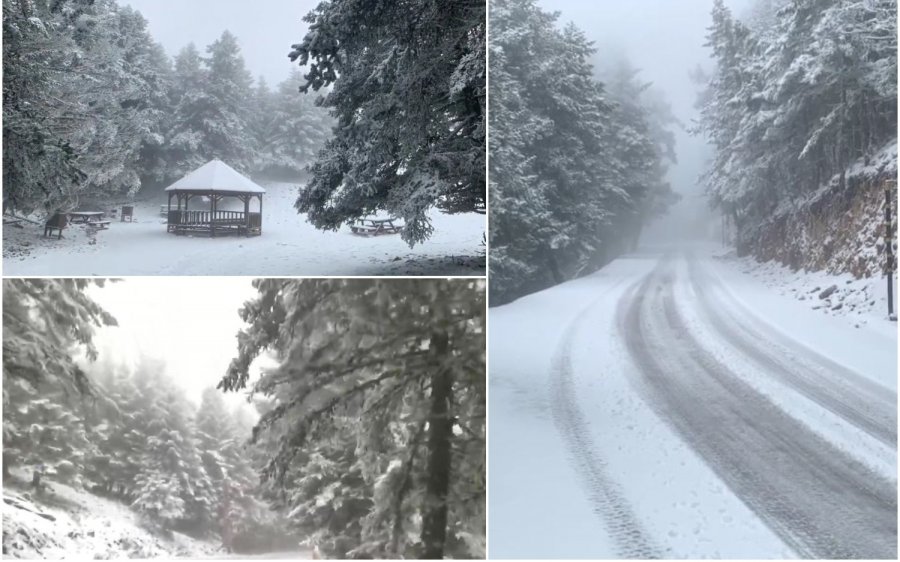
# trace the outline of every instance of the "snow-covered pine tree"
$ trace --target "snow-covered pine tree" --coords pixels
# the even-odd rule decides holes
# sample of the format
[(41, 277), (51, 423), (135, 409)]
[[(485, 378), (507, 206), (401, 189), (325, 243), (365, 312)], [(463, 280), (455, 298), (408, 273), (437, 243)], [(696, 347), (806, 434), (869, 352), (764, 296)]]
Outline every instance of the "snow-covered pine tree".
[(201, 404), (196, 416), (197, 442), (204, 469), (209, 476), (215, 492), (215, 503), (213, 511), (213, 526), (222, 536), (227, 546), (232, 547), (235, 537), (253, 525), (251, 521), (260, 507), (254, 495), (258, 485), (258, 477), (244, 449), (245, 442), (251, 435), (240, 436), (225, 405), (221, 392), (213, 388), (209, 388), (204, 391)]
[(63, 1), (53, 3), (11, 0), (3, 2), (3, 192), (4, 210), (8, 206), (28, 212), (40, 208), (52, 208), (70, 198), (85, 176), (77, 164), (79, 154), (72, 145), (71, 137), (80, 120), (69, 119), (67, 115), (78, 110), (77, 102), (70, 97), (75, 71), (87, 72), (80, 67), (80, 54), (76, 48), (71, 31), (75, 21), (92, 10), (89, 2)]
[[(59, 453), (79, 451), (76, 468), (80, 466), (89, 449), (85, 435), (87, 430), (75, 423), (79, 397), (94, 393), (93, 383), (72, 358), (82, 353), (91, 361), (98, 356), (92, 340), (95, 327), (116, 324), (116, 320), (85, 293), (91, 284), (104, 285), (104, 280), (68, 279), (4, 279), (3, 284), (3, 436), (4, 448), (3, 457), (4, 475), (12, 465), (33, 461), (27, 441), (37, 439), (36, 443), (47, 443), (47, 447), (36, 447), (49, 461), (62, 458)], [(38, 394), (52, 396), (39, 405), (29, 403), (43, 398)], [(43, 424), (44, 431), (34, 423)]]
[(317, 529), (321, 547), (333, 556), (430, 557), (484, 557), (484, 336), (484, 282), (456, 280), (264, 280), (255, 281), (260, 296), (243, 307), (241, 314), (251, 326), (239, 334), (239, 353), (219, 385), (228, 391), (246, 386), (250, 362), (267, 348), (277, 354), (280, 365), (262, 377), (253, 390), (275, 398), (274, 407), (264, 413), (253, 434), (257, 441), (268, 439), (271, 447), (264, 477), (298, 526), (311, 521), (328, 525)]
[(208, 56), (204, 61), (207, 68), (205, 90), (214, 103), (204, 117), (208, 119), (203, 123), (204, 147), (208, 155), (207, 159), (218, 158), (239, 171), (251, 171), (254, 162), (256, 146), (251, 130), (252, 77), (245, 65), (237, 39), (233, 34), (226, 30), (217, 40), (207, 47)]
[(3, 434), (4, 470), (8, 470), (6, 459), (14, 460), (14, 464), (26, 466), (36, 469), (40, 466), (43, 474), (56, 480), (77, 486), (88, 484), (83, 477), (86, 463), (95, 455), (96, 449), (82, 415), (88, 407), (83, 396), (68, 394), (59, 386), (45, 381), (35, 386), (23, 379), (15, 378), (4, 382)]
[(275, 111), (276, 101), (276, 95), (269, 87), (264, 77), (260, 76), (253, 91), (253, 100), (249, 123), (249, 128), (253, 136), (257, 149), (256, 158), (253, 164), (254, 171), (268, 170), (277, 165), (274, 155), (274, 144), (277, 138), (278, 116)]
[[(80, 100), (82, 113), (87, 119), (72, 140), (73, 147), (80, 153), (79, 168), (87, 174), (80, 187), (89, 197), (110, 194), (132, 195), (141, 187), (142, 165), (142, 152), (145, 145), (158, 145), (162, 142), (161, 123), (166, 111), (166, 97), (169, 63), (160, 46), (154, 42), (147, 29), (147, 21), (130, 7), (119, 7), (114, 0), (97, 0), (93, 5), (95, 16), (78, 20), (75, 39), (84, 56), (81, 64), (91, 69), (92, 75), (75, 83), (74, 99)], [(151, 175), (159, 171), (150, 169)]]
[[(330, 137), (334, 121), (325, 108), (318, 106), (312, 96), (304, 95), (299, 91), (304, 82), (302, 72), (298, 69), (294, 68), (288, 78), (279, 84), (275, 92), (269, 93), (268, 104), (261, 104), (259, 109), (254, 113), (261, 140), (257, 170), (265, 174), (292, 180), (296, 180), (305, 175), (306, 168), (315, 160), (316, 156)], [(257, 88), (257, 97), (262, 95)]]
[[(842, 189), (849, 163), (872, 155), (896, 138), (897, 93), (896, 4), (894, 0), (863, 2), (847, 0), (798, 0), (791, 2), (760, 2), (749, 27), (733, 16), (722, 0), (715, 1), (707, 41), (717, 65), (701, 95), (701, 117), (699, 129), (715, 148), (715, 157), (703, 180), (713, 204), (731, 217), (738, 230), (738, 251), (748, 250), (756, 232), (779, 205), (800, 200), (836, 177)], [(761, 20), (773, 22), (769, 27), (758, 25)]]
[(206, 472), (197, 449), (192, 407), (168, 378), (161, 363), (145, 359), (135, 375), (139, 395), (143, 398), (143, 406), (136, 416), (145, 429), (147, 438), (141, 453), (141, 467), (135, 479), (134, 508), (164, 528), (171, 529), (178, 527), (197, 532), (209, 527), (214, 518), (213, 511), (216, 504), (212, 482)]
[[(496, 305), (588, 272), (606, 263), (636, 238), (642, 223), (671, 202), (671, 191), (662, 178), (664, 171), (666, 117), (652, 113), (639, 102), (618, 103), (595, 78), (591, 58), (599, 55), (575, 26), (557, 29), (557, 15), (541, 11), (533, 0), (500, 0), (491, 3), (491, 194), (491, 299)], [(621, 90), (634, 78), (626, 74)]]
[(252, 78), (244, 63), (236, 37), (226, 30), (220, 38), (207, 47), (208, 57), (204, 58), (193, 44), (189, 44), (179, 52), (175, 59), (172, 97), (173, 113), (167, 134), (169, 179), (180, 177), (216, 157), (240, 171), (251, 171), (256, 157), (257, 141), (253, 134), (252, 104), (253, 100)]
[(136, 478), (141, 469), (143, 449), (149, 439), (146, 431), (145, 418), (140, 412), (147, 405), (135, 382), (133, 373), (126, 367), (101, 361), (92, 372), (100, 387), (103, 398), (87, 415), (97, 447), (95, 456), (87, 461), (86, 474), (97, 493), (118, 499), (129, 504), (134, 500)]
[(190, 43), (179, 51), (174, 60), (173, 85), (170, 96), (173, 116), (167, 122), (165, 157), (167, 164), (167, 178), (179, 178), (207, 162), (203, 147), (204, 137), (201, 121), (215, 104), (203, 88), (207, 78), (202, 59), (194, 43)]
[(83, 196), (117, 193), (131, 194), (138, 189), (143, 144), (158, 143), (168, 61), (147, 32), (145, 20), (130, 8), (119, 8), (113, 0), (62, 0), (50, 3), (13, 0), (4, 3), (4, 135), (4, 201), (27, 212), (37, 209), (52, 210), (77, 205)]
[(302, 92), (333, 86), (320, 102), (339, 120), (333, 134), (311, 168), (312, 177), (297, 201), (297, 207), (319, 229), (337, 229), (341, 224), (381, 209), (406, 220), (402, 237), (411, 244), (425, 240), (433, 231), (427, 212), (435, 206), (447, 212), (471, 212), (485, 208), (485, 0), (451, 0), (439, 3), (423, 0), (401, 3), (387, 3), (374, 0), (325, 0), (304, 18), (311, 25), (305, 38), (293, 47), (290, 57), (308, 68)]

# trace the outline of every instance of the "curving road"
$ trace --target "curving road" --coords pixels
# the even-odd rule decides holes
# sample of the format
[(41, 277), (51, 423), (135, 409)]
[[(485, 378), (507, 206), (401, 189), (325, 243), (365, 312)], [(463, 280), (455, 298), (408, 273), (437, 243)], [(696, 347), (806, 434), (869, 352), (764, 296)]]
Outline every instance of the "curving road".
[[(717, 305), (715, 298), (727, 298), (727, 291), (692, 258), (665, 256), (651, 274), (630, 288), (618, 305), (618, 330), (634, 366), (632, 385), (656, 413), (760, 519), (800, 556), (812, 558), (838, 558), (897, 559), (897, 486), (839, 448), (777, 406), (704, 347), (676, 305), (676, 283), (690, 283), (709, 328), (761, 374), (771, 377), (896, 451), (896, 393), (751, 321), (750, 315), (730, 314)], [(577, 442), (578, 414), (568, 414), (568, 422), (558, 424), (568, 442)], [(555, 373), (558, 403), (565, 404), (565, 394), (576, 392), (566, 387), (565, 368)], [(677, 261), (687, 258), (689, 275), (678, 275)], [(601, 461), (582, 454), (582, 462), (603, 466)]]

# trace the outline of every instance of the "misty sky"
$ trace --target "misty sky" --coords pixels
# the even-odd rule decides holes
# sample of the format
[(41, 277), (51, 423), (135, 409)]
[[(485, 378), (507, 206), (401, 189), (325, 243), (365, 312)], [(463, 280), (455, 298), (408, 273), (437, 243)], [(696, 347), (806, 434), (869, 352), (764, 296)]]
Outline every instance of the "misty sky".
[[(694, 103), (696, 96), (696, 87), (689, 79), (688, 72), (699, 64), (708, 70), (711, 66), (708, 49), (704, 48), (706, 29), (710, 24), (710, 13), (713, 0), (539, 0), (539, 4), (544, 10), (560, 12), (559, 24), (575, 23), (594, 43), (600, 57), (606, 52), (624, 53), (634, 66), (642, 70), (640, 77), (663, 90), (677, 117), (687, 125), (695, 116)], [(691, 198), (697, 193), (696, 179), (702, 170), (704, 161), (707, 156), (703, 142), (679, 130), (677, 134), (679, 164), (671, 170), (670, 177), (675, 190)], [(753, 0), (725, 0), (736, 15), (743, 15)]]
[(119, 5), (129, 5), (141, 12), (148, 21), (150, 33), (172, 57), (189, 42), (194, 42), (201, 53), (227, 29), (238, 38), (247, 67), (256, 78), (262, 74), (272, 87), (287, 77), (293, 64), (287, 57), (292, 44), (300, 42), (305, 34), (308, 26), (301, 18), (316, 6), (320, 0), (264, 0), (255, 2), (243, 0), (119, 0)]
[[(116, 364), (135, 366), (142, 355), (166, 362), (167, 371), (193, 402), (198, 405), (204, 389), (217, 384), (224, 374), (231, 360), (237, 353), (236, 333), (245, 325), (237, 313), (242, 304), (256, 295), (249, 278), (223, 277), (133, 277), (98, 288), (90, 288), (91, 296), (117, 319), (119, 326), (99, 329), (95, 339), (100, 355)], [(233, 392), (225, 396), (230, 405), (244, 400)], [(266, 363), (264, 357), (254, 367)]]
[[(624, 54), (641, 72), (640, 77), (663, 91), (677, 118), (689, 127), (697, 113), (693, 106), (698, 88), (689, 78), (689, 72), (699, 64), (708, 71), (712, 66), (708, 49), (704, 46), (713, 0), (537, 0), (544, 10), (560, 12), (559, 24), (563, 26), (574, 22), (598, 48), (597, 58), (603, 57), (604, 53)], [(711, 153), (703, 140), (690, 135), (685, 130), (675, 130), (678, 163), (670, 168), (669, 178), (674, 190), (682, 195), (682, 201), (663, 218), (650, 226), (643, 239), (669, 240), (683, 228), (694, 228), (697, 221), (713, 221), (698, 180)], [(744, 16), (755, 0), (725, 0), (737, 17)]]

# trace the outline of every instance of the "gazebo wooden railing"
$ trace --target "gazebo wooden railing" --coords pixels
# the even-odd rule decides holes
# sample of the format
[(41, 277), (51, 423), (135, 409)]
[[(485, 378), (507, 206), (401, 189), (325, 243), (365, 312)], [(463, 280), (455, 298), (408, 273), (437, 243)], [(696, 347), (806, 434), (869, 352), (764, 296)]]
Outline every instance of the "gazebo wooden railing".
[(230, 211), (186, 210), (171, 209), (167, 214), (168, 231), (178, 234), (197, 233), (209, 234), (214, 229), (216, 235), (234, 233), (247, 235), (259, 233), (261, 226), (261, 213), (257, 212)]

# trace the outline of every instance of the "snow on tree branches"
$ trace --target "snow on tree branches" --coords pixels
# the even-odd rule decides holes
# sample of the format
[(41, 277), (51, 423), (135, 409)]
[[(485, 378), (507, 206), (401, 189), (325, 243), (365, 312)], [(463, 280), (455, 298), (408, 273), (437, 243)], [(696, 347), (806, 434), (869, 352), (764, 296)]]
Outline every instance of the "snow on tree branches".
[(411, 244), (425, 240), (433, 231), (426, 212), (433, 206), (450, 213), (485, 210), (485, 1), (481, 0), (386, 2), (379, 0), (332, 0), (323, 2), (304, 18), (311, 25), (303, 41), (295, 45), (289, 56), (301, 65), (310, 65), (301, 91), (332, 88), (318, 103), (329, 108), (338, 121), (331, 139), (311, 167), (312, 177), (295, 204), (300, 212), (307, 212), (311, 222), (321, 229), (337, 229), (340, 225), (381, 209), (405, 220), (404, 239)]

